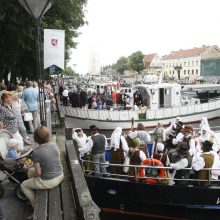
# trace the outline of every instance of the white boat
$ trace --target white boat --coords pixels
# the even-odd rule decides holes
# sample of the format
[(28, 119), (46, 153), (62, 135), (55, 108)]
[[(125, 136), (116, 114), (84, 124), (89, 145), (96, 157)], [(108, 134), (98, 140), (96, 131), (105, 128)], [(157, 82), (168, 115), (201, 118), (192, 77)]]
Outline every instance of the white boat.
[(220, 113), (220, 99), (213, 99), (209, 100), (205, 103), (201, 103), (199, 98), (182, 97), (181, 90), (181, 84), (160, 83), (162, 84), (140, 85), (134, 86), (134, 90), (139, 92), (141, 94), (142, 100), (148, 108), (145, 114), (141, 114), (140, 110), (118, 110), (116, 106), (111, 110), (82, 109), (63, 106), (61, 108), (65, 116), (65, 124), (66, 128), (70, 128), (79, 127), (86, 130), (90, 125), (94, 124), (101, 130), (114, 130), (117, 126), (121, 126), (123, 130), (130, 129), (132, 121), (143, 123), (146, 128), (156, 127), (158, 121), (159, 121), (166, 125), (173, 121), (178, 115), (184, 123), (195, 123), (200, 121), (202, 117), (207, 117), (207, 119), (213, 119), (219, 117)]

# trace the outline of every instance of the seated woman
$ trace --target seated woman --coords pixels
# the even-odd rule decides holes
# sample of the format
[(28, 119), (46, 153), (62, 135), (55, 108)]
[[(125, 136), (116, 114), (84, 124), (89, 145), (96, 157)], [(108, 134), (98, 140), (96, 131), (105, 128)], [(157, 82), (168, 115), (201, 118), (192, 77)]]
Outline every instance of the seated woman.
[[(40, 126), (35, 130), (34, 137), (34, 141), (40, 145), (33, 150), (32, 159), (35, 166), (28, 170), (28, 175), (29, 179), (22, 182), (21, 187), (25, 195), (29, 199), (33, 209), (35, 205), (35, 189), (50, 189), (55, 187), (59, 185), (62, 181), (64, 177), (62, 164), (60, 158), (60, 152), (58, 147), (55, 142), (50, 142), (50, 133), (48, 128), (44, 126)], [(32, 215), (31, 217), (27, 219), (31, 219)]]

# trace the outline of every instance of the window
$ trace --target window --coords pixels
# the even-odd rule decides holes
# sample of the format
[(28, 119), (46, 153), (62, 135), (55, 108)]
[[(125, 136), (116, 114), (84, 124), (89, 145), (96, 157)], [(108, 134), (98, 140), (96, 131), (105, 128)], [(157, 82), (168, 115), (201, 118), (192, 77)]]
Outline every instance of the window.
[(190, 75), (190, 70), (188, 70), (188, 75)]
[(196, 69), (196, 75), (198, 75), (198, 69)]
[(184, 70), (184, 75), (186, 75), (186, 70)]

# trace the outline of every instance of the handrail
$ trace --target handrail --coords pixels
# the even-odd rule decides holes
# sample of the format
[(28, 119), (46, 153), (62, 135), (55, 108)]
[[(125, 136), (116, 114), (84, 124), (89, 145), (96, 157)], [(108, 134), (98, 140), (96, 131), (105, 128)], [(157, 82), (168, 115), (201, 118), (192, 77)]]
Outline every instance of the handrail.
[[(220, 184), (220, 180), (208, 179), (210, 180), (196, 179), (191, 179), (193, 178), (187, 179), (169, 178), (168, 176), (166, 177), (160, 177), (146, 176), (142, 177), (138, 176), (139, 179), (146, 179), (165, 180), (171, 180), (176, 181), (174, 180), (184, 181), (189, 182), (187, 181), (200, 182), (208, 182), (208, 184), (206, 185), (210, 186), (212, 181), (216, 183), (216, 182)], [(82, 164), (82, 169), (84, 173), (84, 174), (89, 172), (90, 174), (94, 173), (93, 174), (96, 172), (90, 170), (86, 170), (84, 167), (84, 164), (89, 163), (94, 164), (98, 164), (106, 166), (111, 166), (124, 167), (124, 165), (122, 164), (115, 164), (105, 163), (95, 162), (88, 160), (81, 160)], [(138, 168), (153, 169), (166, 169), (166, 171), (173, 170), (175, 170), (171, 167), (158, 166), (140, 165), (126, 165), (126, 167), (131, 167), (135, 169), (137, 171)], [(113, 174), (106, 172), (108, 173), (100, 173), (102, 174), (106, 177), (114, 177), (112, 178), (122, 177), (128, 179), (132, 177), (133, 178), (137, 177), (136, 175), (132, 176), (127, 174)], [(212, 174), (211, 173), (212, 170), (220, 170), (220, 168), (204, 168), (200, 170), (208, 170), (209, 172), (209, 173), (210, 178)], [(181, 170), (190, 170), (195, 171), (191, 168), (185, 168)], [(135, 174), (138, 172), (134, 172)]]
[[(130, 118), (135, 116), (132, 114), (135, 114), (136, 119), (139, 119), (139, 111), (141, 110), (118, 110), (96, 109), (92, 109), (74, 108), (70, 106), (63, 106), (62, 109), (65, 115), (68, 115), (76, 117), (85, 118), (109, 120), (130, 120)], [(220, 103), (220, 99), (211, 99), (215, 101), (206, 102), (208, 103), (193, 104), (185, 106), (175, 106), (168, 108), (160, 108), (157, 110), (149, 110), (151, 109), (146, 110), (146, 119), (148, 119), (163, 118), (164, 116), (169, 117), (173, 117), (185, 115), (189, 114), (200, 113), (205, 111), (209, 111), (219, 109)], [(121, 112), (126, 112), (124, 111), (129, 112), (127, 116), (123, 115), (123, 118), (119, 118), (121, 117)], [(112, 117), (113, 115), (111, 114), (118, 114), (116, 118)]]

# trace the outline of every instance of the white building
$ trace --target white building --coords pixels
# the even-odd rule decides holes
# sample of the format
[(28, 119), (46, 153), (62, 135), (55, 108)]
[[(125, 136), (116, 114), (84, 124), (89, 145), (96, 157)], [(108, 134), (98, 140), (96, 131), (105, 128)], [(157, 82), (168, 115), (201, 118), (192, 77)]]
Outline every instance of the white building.
[(163, 58), (162, 64), (162, 68), (163, 78), (170, 78), (176, 80), (183, 80), (194, 81), (199, 75), (200, 77), (201, 69), (201, 61), (207, 57), (210, 59), (215, 52), (219, 53), (219, 48), (216, 46), (202, 46), (201, 48), (197, 48), (189, 49), (185, 50), (173, 51), (168, 55)]

